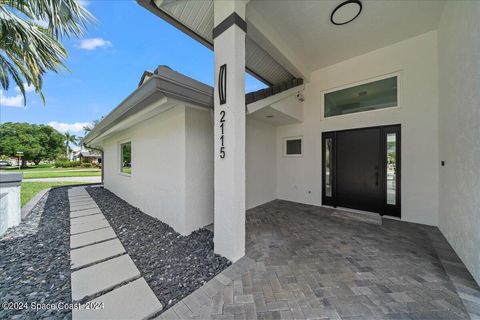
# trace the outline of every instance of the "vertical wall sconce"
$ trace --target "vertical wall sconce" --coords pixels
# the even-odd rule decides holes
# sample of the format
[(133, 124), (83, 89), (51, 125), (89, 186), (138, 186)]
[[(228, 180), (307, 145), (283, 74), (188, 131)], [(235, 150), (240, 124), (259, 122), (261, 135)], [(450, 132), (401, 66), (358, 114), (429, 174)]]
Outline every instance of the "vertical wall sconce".
[(219, 72), (218, 85), (219, 95), (220, 105), (222, 105), (226, 103), (227, 92), (226, 91), (227, 70), (227, 65), (223, 64), (220, 68)]

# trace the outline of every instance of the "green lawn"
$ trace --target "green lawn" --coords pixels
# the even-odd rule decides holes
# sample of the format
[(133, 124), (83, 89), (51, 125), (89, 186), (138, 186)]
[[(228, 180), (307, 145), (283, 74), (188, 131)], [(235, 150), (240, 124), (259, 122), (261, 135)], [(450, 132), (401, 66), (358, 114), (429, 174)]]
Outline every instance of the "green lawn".
[(101, 169), (93, 169), (87, 170), (83, 169), (81, 170), (64, 170), (46, 171), (24, 172), (23, 177), (24, 179), (41, 178), (67, 177), (78, 177), (97, 176), (101, 176)]
[[(40, 164), (38, 165), (34, 165), (28, 166), (24, 168), (21, 168), (20, 172), (24, 171), (33, 170), (42, 170), (51, 169), (53, 168), (53, 164)], [(9, 171), (18, 171), (18, 166), (11, 166), (7, 167), (2, 167), (2, 170)]]
[(23, 179), (40, 178), (65, 177), (74, 177), (97, 176), (101, 176), (101, 169), (95, 168), (81, 168), (83, 167), (75, 168), (63, 168), (41, 167), (32, 166), (30, 167), (19, 169), (10, 167), (1, 170), (7, 172), (23, 172)]
[(21, 187), (21, 205), (22, 207), (34, 196), (40, 191), (50, 187), (77, 184), (82, 184), (82, 182), (22, 182)]
[(122, 167), (122, 172), (127, 174), (131, 174), (132, 172), (132, 168), (130, 167), (124, 167), (123, 169)]

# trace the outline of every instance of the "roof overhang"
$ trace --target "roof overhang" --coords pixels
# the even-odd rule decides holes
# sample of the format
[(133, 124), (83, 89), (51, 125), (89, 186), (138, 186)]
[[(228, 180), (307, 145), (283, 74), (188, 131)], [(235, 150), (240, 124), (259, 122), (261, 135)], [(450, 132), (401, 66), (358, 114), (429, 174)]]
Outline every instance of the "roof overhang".
[(251, 103), (246, 106), (248, 117), (265, 122), (275, 126), (285, 125), (303, 122), (304, 118), (303, 109), (303, 97), (304, 85), (300, 85), (279, 93)]
[[(247, 7), (246, 64), (246, 71), (259, 80), (270, 86), (278, 85), (296, 78), (308, 79), (309, 74), (303, 66), (300, 60), (295, 57), (295, 52), (287, 49), (283, 46), (278, 47), (268, 40), (275, 38), (273, 30), (268, 30), (268, 36), (261, 33), (264, 28), (255, 27), (255, 23), (261, 23), (261, 20), (255, 12)], [(140, 5), (207, 47), (213, 50), (213, 0), (199, 1), (179, 0), (175, 1), (169, 0), (136, 0)]]
[[(247, 23), (246, 46), (246, 70), (271, 85), (277, 85), (295, 78), (303, 78), (307, 83), (312, 72), (352, 58), (437, 29), (445, 1), (373, 1), (361, 0), (363, 9), (356, 19), (344, 25), (336, 25), (330, 21), (331, 15), (343, 0), (328, 0), (316, 1), (306, 0), (284, 1), (280, 0), (274, 1), (250, 0), (246, 3), (245, 19)], [(139, 4), (208, 47), (213, 49), (214, 0), (136, 0)]]
[(123, 101), (88, 133), (82, 140), (82, 143), (88, 145), (96, 145), (114, 133), (127, 129), (140, 122), (144, 121), (169, 109), (180, 103), (184, 103), (188, 105), (211, 109), (213, 105), (213, 88), (200, 82), (194, 80), (178, 73), (165, 67), (159, 67), (160, 73), (155, 73), (148, 79)]

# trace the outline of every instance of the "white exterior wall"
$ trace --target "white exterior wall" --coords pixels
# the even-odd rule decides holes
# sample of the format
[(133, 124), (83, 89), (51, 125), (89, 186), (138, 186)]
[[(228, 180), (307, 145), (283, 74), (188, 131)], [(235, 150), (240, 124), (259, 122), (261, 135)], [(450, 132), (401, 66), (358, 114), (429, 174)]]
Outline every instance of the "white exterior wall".
[[(311, 74), (310, 83), (305, 85), (304, 123), (277, 127), (277, 197), (283, 199), (321, 206), (321, 132), (393, 124), (402, 124), (402, 220), (437, 226), (438, 214), (438, 113), (437, 62), (437, 39), (436, 30), (316, 71)], [(400, 108), (359, 113), (322, 120), (322, 92), (395, 72), (400, 72)], [(292, 136), (303, 136), (303, 157), (283, 157), (283, 138)]]
[[(192, 133), (206, 136), (193, 139), (187, 145), (186, 119), (192, 111), (183, 105), (178, 105), (173, 108), (138, 124), (129, 129), (114, 135), (102, 143), (104, 150), (104, 163), (105, 169), (104, 186), (117, 195), (142, 211), (168, 224), (181, 234), (186, 235), (206, 224), (213, 222), (212, 204), (205, 200), (211, 198), (213, 186), (213, 169), (207, 169), (205, 164), (208, 160), (208, 155), (195, 156), (195, 165), (202, 170), (186, 171), (186, 154), (195, 150), (188, 150), (196, 141), (212, 139), (208, 130), (202, 130), (202, 126), (210, 126), (207, 118), (198, 119), (198, 124), (190, 129)], [(120, 144), (131, 140), (132, 146), (132, 176), (120, 173)], [(197, 205), (187, 207), (187, 200)], [(210, 175), (207, 180), (200, 182), (206, 175)], [(210, 213), (210, 218), (203, 216)], [(204, 189), (197, 188), (201, 184)]]
[(246, 124), (246, 210), (259, 205), (276, 199), (276, 143), (276, 127), (264, 122), (247, 117)]
[[(176, 107), (138, 124), (127, 130), (117, 134), (103, 142), (104, 149), (105, 187), (142, 211), (168, 224), (184, 235), (213, 222), (213, 199), (214, 193), (213, 176), (213, 116), (211, 110), (180, 106)], [(246, 205), (248, 209), (276, 199), (276, 127), (264, 122), (247, 118), (246, 147)], [(132, 141), (132, 176), (120, 174), (120, 144), (127, 141)]]
[(480, 14), (480, 2), (446, 2), (438, 32), (439, 66), (439, 78), (440, 160), (445, 161), (445, 166), (440, 168), (440, 185), (439, 228), (472, 274), (478, 283), (480, 283), (480, 125), (480, 28), (479, 20)]
[(213, 223), (214, 215), (214, 166), (213, 157), (214, 153), (213, 148), (213, 115), (212, 110), (203, 109), (186, 108), (186, 157), (185, 168), (187, 180), (186, 185), (186, 202), (188, 217), (186, 221), (187, 230), (192, 231), (209, 224)]

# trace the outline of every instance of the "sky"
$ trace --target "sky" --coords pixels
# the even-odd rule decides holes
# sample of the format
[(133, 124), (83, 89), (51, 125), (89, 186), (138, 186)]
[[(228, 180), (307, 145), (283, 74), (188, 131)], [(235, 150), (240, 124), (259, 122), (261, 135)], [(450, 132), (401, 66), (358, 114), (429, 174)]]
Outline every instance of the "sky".
[[(159, 65), (166, 65), (179, 72), (209, 85), (213, 85), (213, 52), (195, 40), (191, 38), (142, 7), (134, 1), (88, 0), (82, 2), (99, 22), (90, 25), (85, 35), (81, 38), (61, 39), (70, 56), (65, 63), (69, 70), (61, 70), (57, 73), (49, 72), (44, 76), (43, 91), (46, 98), (45, 106), (32, 88), (28, 88), (25, 108), (22, 96), (14, 84), (6, 91), (0, 92), (0, 122), (25, 122), (37, 124), (48, 124), (62, 132), (68, 132), (83, 136), (83, 127), (92, 121), (106, 115), (113, 109), (137, 87), (142, 73), (146, 70), (153, 70)], [(266, 86), (247, 74), (246, 79), (246, 91), (250, 92)]]

